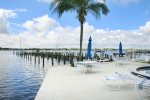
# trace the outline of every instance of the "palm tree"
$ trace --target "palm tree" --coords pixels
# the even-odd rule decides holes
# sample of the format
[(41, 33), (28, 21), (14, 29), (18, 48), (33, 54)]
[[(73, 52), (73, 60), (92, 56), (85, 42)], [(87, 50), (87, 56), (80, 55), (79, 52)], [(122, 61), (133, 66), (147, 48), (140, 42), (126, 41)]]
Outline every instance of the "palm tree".
[(59, 17), (61, 17), (64, 12), (76, 12), (77, 14), (77, 19), (79, 20), (80, 24), (80, 51), (79, 60), (81, 60), (82, 50), (83, 33), (83, 25), (86, 20), (86, 18), (84, 17), (86, 17), (88, 13), (90, 13), (96, 17), (96, 19), (100, 18), (101, 14), (101, 13), (105, 15), (108, 15), (106, 14), (110, 11), (109, 10), (106, 5), (105, 2), (105, 0), (104, 1), (104, 3), (98, 2), (97, 2), (94, 0), (52, 0), (50, 4), (50, 11), (52, 11), (52, 15), (54, 13), (58, 14)]

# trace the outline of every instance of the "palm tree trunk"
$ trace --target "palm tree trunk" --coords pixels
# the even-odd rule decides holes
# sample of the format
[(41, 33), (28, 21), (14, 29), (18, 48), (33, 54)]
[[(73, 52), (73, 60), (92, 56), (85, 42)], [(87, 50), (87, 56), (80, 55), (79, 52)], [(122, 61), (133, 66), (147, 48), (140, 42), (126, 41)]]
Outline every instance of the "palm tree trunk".
[(83, 23), (84, 22), (80, 21), (80, 50), (79, 61), (81, 61), (82, 53), (82, 48), (83, 36)]

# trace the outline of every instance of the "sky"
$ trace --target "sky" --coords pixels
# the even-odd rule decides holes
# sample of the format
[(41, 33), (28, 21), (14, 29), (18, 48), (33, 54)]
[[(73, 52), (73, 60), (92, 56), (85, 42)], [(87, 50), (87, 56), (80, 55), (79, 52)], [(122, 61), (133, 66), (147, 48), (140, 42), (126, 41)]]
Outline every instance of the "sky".
[[(24, 48), (79, 48), (80, 34), (80, 23), (76, 17), (76, 13), (65, 13), (59, 18), (56, 14), (52, 14), (52, 13), (49, 9), (50, 0), (0, 0), (0, 47), (4, 47), (19, 48), (20, 46), (20, 39), (21, 41), (21, 47)], [(118, 48), (120, 41), (122, 42), (124, 48), (133, 48), (146, 49), (150, 49), (150, 0), (106, 0), (106, 4), (110, 11), (107, 16), (101, 15), (101, 19), (94, 19), (96, 18), (89, 13), (86, 17), (86, 22), (84, 23), (83, 44), (83, 48), (87, 48), (88, 39), (91, 35), (92, 39), (92, 48)], [(98, 2), (100, 1), (102, 0), (98, 0)]]

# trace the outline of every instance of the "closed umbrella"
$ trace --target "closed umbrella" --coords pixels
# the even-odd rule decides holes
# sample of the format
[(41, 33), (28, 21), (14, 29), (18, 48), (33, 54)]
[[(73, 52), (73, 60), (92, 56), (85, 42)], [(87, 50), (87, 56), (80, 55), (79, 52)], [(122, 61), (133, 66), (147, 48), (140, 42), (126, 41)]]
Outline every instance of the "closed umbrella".
[(91, 44), (92, 40), (91, 36), (90, 35), (88, 42), (87, 54), (87, 58), (90, 59), (91, 59), (92, 55), (91, 52), (92, 46), (92, 42)]
[(123, 56), (122, 49), (122, 43), (120, 41), (119, 46), (119, 56), (123, 57), (121, 56)]

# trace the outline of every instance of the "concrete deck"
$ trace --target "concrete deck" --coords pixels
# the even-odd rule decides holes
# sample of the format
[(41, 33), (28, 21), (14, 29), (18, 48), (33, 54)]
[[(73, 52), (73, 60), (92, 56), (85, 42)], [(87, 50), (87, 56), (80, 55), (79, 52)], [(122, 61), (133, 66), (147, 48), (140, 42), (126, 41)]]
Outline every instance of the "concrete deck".
[(131, 63), (133, 64), (121, 65), (117, 65), (113, 62), (109, 62), (105, 63), (99, 63), (97, 67), (93, 68), (93, 71), (90, 73), (83, 73), (81, 68), (75, 67), (70, 67), (70, 65), (50, 67), (46, 77), (45, 78), (41, 87), (36, 96), (35, 100), (137, 100), (137, 97), (134, 89), (134, 85), (133, 87), (121, 87), (121, 90), (119, 91), (109, 91), (107, 86), (105, 84), (102, 77), (105, 75), (111, 74), (112, 73), (116, 71), (121, 72), (128, 72), (130, 68), (131, 69), (142, 65), (143, 64)]

